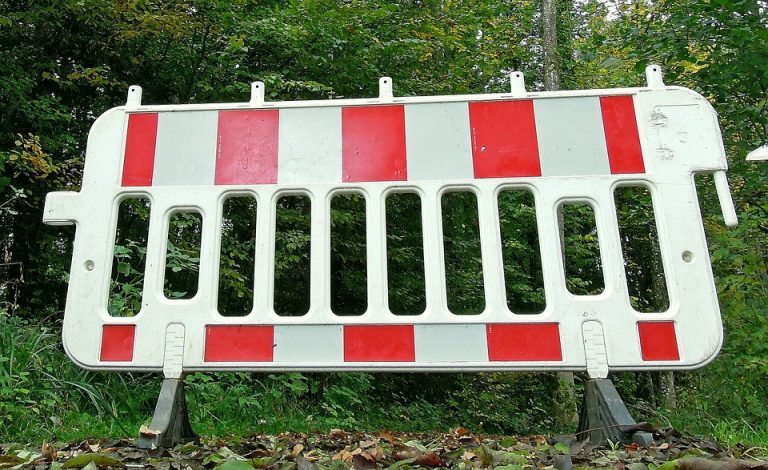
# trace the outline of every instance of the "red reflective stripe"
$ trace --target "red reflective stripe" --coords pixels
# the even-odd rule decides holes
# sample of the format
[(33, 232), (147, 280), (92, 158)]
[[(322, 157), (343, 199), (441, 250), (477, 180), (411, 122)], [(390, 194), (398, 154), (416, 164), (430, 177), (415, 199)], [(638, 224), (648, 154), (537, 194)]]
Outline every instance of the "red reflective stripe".
[(273, 362), (274, 332), (273, 326), (231, 325), (207, 325), (204, 358), (204, 362)]
[(342, 157), (343, 173), (342, 177), (344, 182), (385, 181), (407, 180), (407, 171), (404, 106), (400, 105), (385, 106), (347, 107), (342, 108)]
[(678, 345), (676, 337), (674, 321), (661, 321), (657, 322), (637, 322), (642, 355), (642, 359), (646, 361), (672, 361), (680, 359)]
[(562, 354), (558, 323), (534, 323), (532, 324), (490, 324), (486, 325), (489, 357), (489, 361), (562, 361)]
[(606, 96), (600, 98), (604, 129), (611, 171), (614, 174), (644, 173), (645, 171), (636, 118), (633, 98), (630, 94), (625, 96)]
[(541, 171), (533, 103), (531, 99), (516, 101), (490, 102), (470, 102), (469, 106), (474, 174), (476, 178), (486, 178), (532, 176), (541, 176)]
[(219, 111), (218, 136), (216, 152), (216, 164), (215, 185), (231, 184), (272, 184), (277, 182), (279, 110), (248, 110), (246, 111)]
[(413, 325), (346, 325), (344, 329), (344, 361), (349, 362), (415, 362), (415, 352), (414, 329)]
[(123, 170), (121, 182), (122, 186), (148, 186), (152, 184), (157, 134), (158, 113), (146, 113), (144, 114), (129, 114), (126, 139)]
[(133, 356), (135, 329), (135, 325), (104, 325), (102, 329), (102, 336), (100, 358), (101, 361), (133, 361)]

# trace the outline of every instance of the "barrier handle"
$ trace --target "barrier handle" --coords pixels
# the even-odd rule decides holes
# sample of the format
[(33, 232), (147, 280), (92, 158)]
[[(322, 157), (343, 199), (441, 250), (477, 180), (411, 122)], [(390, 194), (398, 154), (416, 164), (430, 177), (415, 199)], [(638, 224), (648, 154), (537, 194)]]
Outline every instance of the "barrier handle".
[(61, 192), (51, 192), (47, 194), (43, 214), (43, 222), (48, 225), (61, 226), (70, 225), (77, 222), (78, 218), (78, 209), (80, 206), (78, 198), (79, 192), (63, 191)]
[(738, 220), (735, 208), (730, 191), (725, 170), (719, 170), (714, 172), (714, 180), (719, 201), (726, 226), (731, 227), (736, 227), (738, 224)]

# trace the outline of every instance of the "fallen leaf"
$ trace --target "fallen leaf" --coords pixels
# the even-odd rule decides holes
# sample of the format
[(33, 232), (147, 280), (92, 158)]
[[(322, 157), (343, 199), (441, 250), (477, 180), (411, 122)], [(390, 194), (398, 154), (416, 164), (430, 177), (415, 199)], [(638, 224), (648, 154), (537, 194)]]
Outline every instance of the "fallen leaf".
[(389, 467), (388, 466), (389, 470), (395, 470), (405, 466), (407, 466), (415, 462), (416, 458), (411, 458), (413, 459), (407, 459), (398, 461)]
[(499, 445), (502, 447), (506, 447), (507, 448), (515, 446), (517, 443), (517, 439), (508, 436), (503, 438), (499, 441)]
[(15, 455), (0, 455), (0, 468), (9, 468), (13, 466), (26, 463), (26, 460), (18, 457)]
[(111, 457), (99, 454), (87, 453), (72, 458), (63, 464), (63, 468), (83, 468), (91, 464), (95, 466), (102, 467), (124, 468), (126, 466), (120, 461)]
[(493, 462), (493, 452), (486, 444), (482, 444), (477, 448), (476, 448), (474, 452), (478, 457), (482, 466), (487, 467), (491, 466)]
[(303, 454), (301, 454), (296, 458), (297, 470), (316, 470), (319, 468), (315, 464), (307, 460)]
[(247, 461), (237, 460), (230, 460), (220, 464), (213, 468), (217, 470), (251, 470), (255, 468), (251, 463)]
[(145, 425), (141, 425), (140, 428), (139, 432), (140, 436), (144, 437), (151, 438), (155, 437), (161, 434), (161, 431), (155, 430), (150, 429), (149, 427)]
[(359, 447), (364, 449), (370, 447), (374, 446), (376, 443), (376, 441), (370, 440), (364, 440), (359, 443)]
[(470, 434), (470, 432), (468, 429), (461, 427), (459, 427), (455, 429), (454, 433), (458, 436), (461, 437)]
[(418, 465), (431, 466), (443, 466), (444, 464), (443, 460), (435, 453), (431, 451), (423, 452), (417, 449), (409, 448), (393, 453), (393, 458), (398, 461), (414, 459), (414, 463)]
[(376, 462), (372, 459), (367, 458), (364, 454), (357, 454), (352, 457), (351, 462), (356, 469), (363, 470), (372, 470), (377, 468)]
[(41, 453), (42, 457), (48, 461), (55, 461), (57, 454), (57, 452), (53, 445), (46, 442), (41, 445)]
[(427, 449), (423, 444), (419, 442), (414, 440), (411, 440), (404, 443), (404, 445), (408, 447), (414, 448), (422, 452), (426, 452), (428, 450)]
[(291, 454), (292, 458), (294, 458), (295, 459), (301, 452), (304, 448), (305, 447), (301, 444), (296, 444), (293, 448)]

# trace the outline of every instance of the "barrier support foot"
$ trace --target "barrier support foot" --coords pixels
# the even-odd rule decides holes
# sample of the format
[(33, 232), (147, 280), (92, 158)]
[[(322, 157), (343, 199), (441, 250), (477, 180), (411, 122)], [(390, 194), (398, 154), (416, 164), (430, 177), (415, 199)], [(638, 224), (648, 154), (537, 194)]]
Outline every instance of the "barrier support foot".
[(576, 435), (579, 440), (588, 439), (590, 443), (596, 445), (607, 444), (609, 440), (614, 443), (628, 443), (633, 441), (637, 432), (636, 424), (618, 393), (611, 380), (606, 378), (588, 379), (585, 385), (584, 399), (580, 413), (579, 425)]
[(193, 441), (197, 438), (192, 429), (189, 419), (185, 394), (183, 378), (164, 378), (150, 427), (142, 426), (137, 443), (137, 447), (145, 449), (173, 447), (177, 444)]

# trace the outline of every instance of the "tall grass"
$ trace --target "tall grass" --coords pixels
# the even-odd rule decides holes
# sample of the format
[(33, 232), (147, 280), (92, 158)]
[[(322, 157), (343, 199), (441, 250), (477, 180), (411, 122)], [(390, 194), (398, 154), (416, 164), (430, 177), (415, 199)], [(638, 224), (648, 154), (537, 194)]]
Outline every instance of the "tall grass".
[[(123, 392), (131, 387), (135, 377), (130, 375), (98, 374), (78, 368), (66, 357), (61, 347), (59, 329), (48, 321), (29, 323), (0, 313), (0, 442), (23, 439), (36, 440), (42, 439), (51, 440), (82, 433), (81, 425), (103, 428), (104, 423), (125, 414), (130, 396)], [(120, 428), (119, 418), (112, 427)]]

